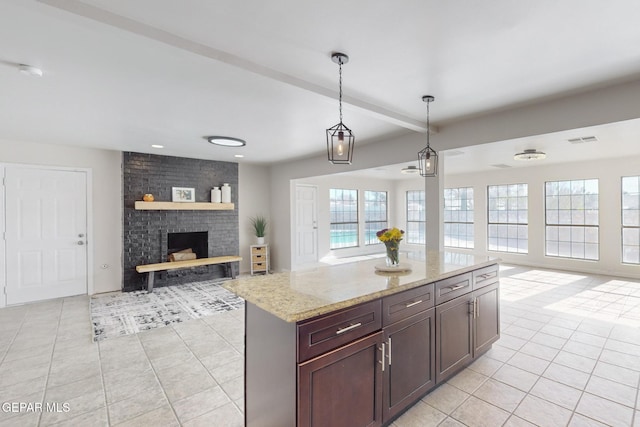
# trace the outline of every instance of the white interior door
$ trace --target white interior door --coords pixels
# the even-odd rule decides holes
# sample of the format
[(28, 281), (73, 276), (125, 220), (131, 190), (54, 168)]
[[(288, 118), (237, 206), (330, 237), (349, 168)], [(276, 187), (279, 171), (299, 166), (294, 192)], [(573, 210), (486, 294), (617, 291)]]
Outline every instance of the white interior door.
[(6, 243), (6, 304), (15, 304), (87, 293), (87, 241), (86, 237), (87, 223), (87, 178), (85, 172), (21, 167), (7, 167), (5, 171)]
[(317, 188), (314, 186), (300, 185), (296, 185), (296, 264), (312, 263), (317, 261), (317, 243), (318, 239), (317, 220)]

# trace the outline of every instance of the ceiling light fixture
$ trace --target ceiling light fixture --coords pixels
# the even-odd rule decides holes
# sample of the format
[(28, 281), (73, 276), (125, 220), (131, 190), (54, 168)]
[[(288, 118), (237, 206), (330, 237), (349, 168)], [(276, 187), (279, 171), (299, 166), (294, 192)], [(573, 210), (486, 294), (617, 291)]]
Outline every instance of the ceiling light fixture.
[(411, 165), (401, 169), (401, 173), (404, 174), (412, 174), (419, 173), (420, 171), (417, 166)]
[(514, 155), (514, 160), (528, 161), (541, 160), (546, 158), (546, 153), (539, 151), (535, 149), (526, 149), (522, 152), (518, 153)]
[(349, 58), (346, 54), (335, 52), (331, 56), (332, 61), (339, 64), (339, 112), (340, 122), (332, 127), (326, 130), (328, 160), (334, 164), (351, 164), (353, 159), (353, 153), (355, 140), (355, 136), (349, 128), (343, 124), (342, 105), (342, 65), (347, 63)]
[(204, 138), (210, 143), (221, 146), (230, 147), (241, 147), (246, 145), (246, 142), (242, 139), (224, 136), (208, 136)]
[(427, 144), (425, 148), (418, 153), (418, 161), (420, 169), (420, 175), (423, 177), (433, 177), (437, 176), (438, 162), (438, 153), (430, 147), (430, 127), (429, 104), (435, 100), (434, 96), (426, 95), (422, 97), (423, 102), (427, 102)]
[(18, 68), (21, 73), (26, 75), (33, 76), (42, 77), (43, 75), (43, 71), (39, 68), (25, 64), (18, 64)]
[(151, 146), (152, 148), (161, 149), (165, 147), (162, 145), (156, 144), (152, 144)]

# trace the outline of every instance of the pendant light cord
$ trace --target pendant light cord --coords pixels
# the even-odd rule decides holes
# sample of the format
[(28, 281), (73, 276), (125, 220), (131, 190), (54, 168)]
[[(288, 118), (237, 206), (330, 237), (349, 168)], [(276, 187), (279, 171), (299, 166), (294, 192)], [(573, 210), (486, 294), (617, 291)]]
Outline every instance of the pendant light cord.
[(343, 116), (342, 111), (342, 59), (340, 59), (339, 62), (339, 114), (340, 118), (339, 122), (342, 123)]
[(430, 112), (429, 108), (430, 104), (430, 101), (428, 101), (427, 104), (427, 149), (431, 148), (430, 147)]

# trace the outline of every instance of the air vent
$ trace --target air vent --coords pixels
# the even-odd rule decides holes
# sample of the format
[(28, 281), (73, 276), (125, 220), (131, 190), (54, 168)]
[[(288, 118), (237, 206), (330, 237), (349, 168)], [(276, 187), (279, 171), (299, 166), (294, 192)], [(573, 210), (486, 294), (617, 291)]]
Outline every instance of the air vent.
[(593, 136), (587, 136), (585, 137), (581, 137), (568, 139), (568, 142), (572, 144), (578, 144), (590, 142), (594, 142), (598, 141), (597, 137)]
[(493, 165), (489, 165), (496, 168), (511, 168), (512, 166), (505, 164), (495, 164)]

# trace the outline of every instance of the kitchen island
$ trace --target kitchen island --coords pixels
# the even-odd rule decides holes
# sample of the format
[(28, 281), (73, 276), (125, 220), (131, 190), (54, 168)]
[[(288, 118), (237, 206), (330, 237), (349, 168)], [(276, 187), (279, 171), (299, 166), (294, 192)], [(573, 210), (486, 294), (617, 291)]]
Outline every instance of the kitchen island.
[(395, 418), (432, 389), (462, 369), (490, 348), (499, 337), (499, 291), (497, 259), (485, 256), (444, 251), (427, 253), (425, 258), (402, 260), (407, 270), (395, 272), (382, 272), (375, 270), (385, 259), (377, 259), (291, 272), (237, 279), (227, 282), (224, 287), (245, 299), (245, 425), (250, 426), (378, 426), (390, 424)]

